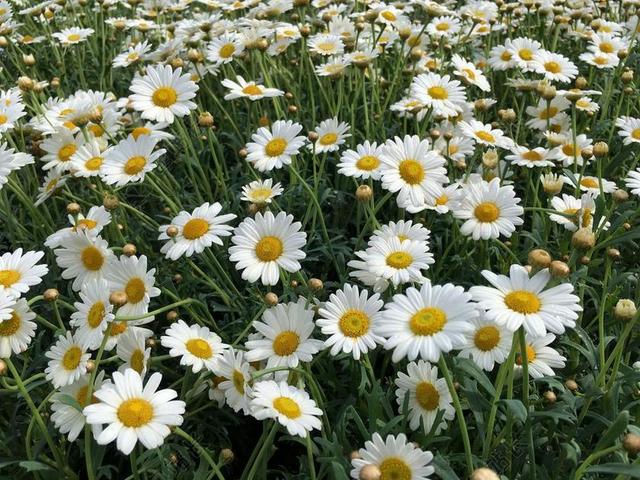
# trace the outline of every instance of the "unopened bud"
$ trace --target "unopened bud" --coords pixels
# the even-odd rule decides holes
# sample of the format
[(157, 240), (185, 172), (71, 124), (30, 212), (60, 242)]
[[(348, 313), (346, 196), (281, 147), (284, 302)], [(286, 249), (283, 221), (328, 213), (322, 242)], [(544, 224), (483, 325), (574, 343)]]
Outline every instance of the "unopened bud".
[(591, 228), (584, 227), (577, 230), (572, 236), (571, 242), (574, 247), (581, 249), (587, 250), (593, 248), (595, 244), (596, 239), (594, 234)]
[(632, 299), (619, 299), (615, 306), (614, 311), (615, 317), (621, 320), (628, 321), (634, 318), (637, 312), (636, 306)]
[(530, 251), (528, 255), (528, 263), (537, 268), (548, 268), (552, 261), (552, 256), (545, 250), (541, 249), (535, 249)]

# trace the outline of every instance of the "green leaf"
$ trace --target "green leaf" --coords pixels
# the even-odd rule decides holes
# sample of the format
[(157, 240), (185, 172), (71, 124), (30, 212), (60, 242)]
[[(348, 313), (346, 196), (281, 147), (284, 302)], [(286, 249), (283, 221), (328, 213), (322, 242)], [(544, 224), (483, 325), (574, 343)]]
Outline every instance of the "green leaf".
[(594, 449), (595, 452), (606, 447), (614, 443), (622, 434), (626, 429), (629, 422), (629, 412), (625, 410), (620, 413), (616, 419), (610, 426), (604, 434)]
[(605, 464), (592, 466), (587, 469), (587, 473), (601, 473), (620, 474), (629, 476), (631, 478), (640, 478), (640, 468), (638, 465), (634, 465), (618, 463), (611, 463)]
[(21, 461), (20, 463), (19, 461), (19, 466), (23, 468), (28, 472), (48, 470), (53, 470), (51, 467), (43, 463), (35, 461)]
[(514, 399), (508, 400), (510, 399), (504, 399), (499, 401), (499, 403), (505, 404), (507, 408), (515, 418), (519, 420), (523, 423), (527, 420), (528, 413), (523, 403), (519, 400)]

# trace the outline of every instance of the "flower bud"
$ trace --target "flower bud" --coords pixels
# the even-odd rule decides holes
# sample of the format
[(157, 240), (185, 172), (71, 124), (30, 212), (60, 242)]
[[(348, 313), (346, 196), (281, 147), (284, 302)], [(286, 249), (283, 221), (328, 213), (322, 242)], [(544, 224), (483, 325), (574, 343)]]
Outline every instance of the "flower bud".
[(56, 301), (59, 297), (59, 291), (55, 288), (51, 288), (47, 289), (43, 292), (43, 296), (45, 301), (50, 302)]
[(169, 225), (165, 231), (166, 235), (171, 238), (176, 237), (179, 233), (179, 228), (173, 225)]
[(622, 203), (626, 202), (629, 198), (629, 196), (628, 192), (622, 189), (617, 189), (619, 190), (615, 190), (612, 194), (612, 197), (616, 203)]
[(323, 282), (320, 279), (316, 278), (313, 278), (309, 279), (308, 284), (309, 288), (314, 291), (318, 291), (322, 290), (323, 286)]
[(277, 305), (279, 300), (277, 295), (272, 292), (270, 292), (265, 295), (264, 300), (266, 304), (270, 306), (274, 306)]
[(564, 262), (559, 260), (555, 260), (550, 263), (550, 272), (553, 277), (560, 278), (566, 278), (571, 272), (569, 266)]
[(571, 242), (574, 247), (587, 250), (593, 248), (596, 240), (595, 235), (591, 229), (591, 228), (584, 227), (577, 230), (572, 236)]
[(614, 311), (615, 317), (621, 320), (628, 321), (634, 318), (637, 312), (636, 306), (632, 299), (619, 299), (615, 306)]
[(528, 263), (537, 268), (547, 268), (551, 264), (552, 260), (551, 256), (546, 250), (540, 249), (535, 249), (530, 251), (528, 255)]
[(629, 433), (624, 436), (623, 442), (623, 447), (628, 454), (632, 455), (637, 455), (640, 451), (640, 435)]
[(359, 480), (380, 480), (382, 477), (382, 473), (377, 465), (372, 464), (368, 464), (363, 466), (360, 472)]
[(111, 294), (109, 298), (109, 302), (113, 305), (117, 307), (124, 305), (128, 301), (126, 293), (123, 291), (116, 291)]
[(576, 381), (572, 379), (567, 379), (565, 382), (565, 387), (569, 390), (573, 392), (577, 391), (579, 387)]
[(605, 157), (608, 153), (609, 151), (609, 147), (607, 143), (602, 141), (600, 142), (596, 142), (593, 146), (593, 155), (597, 158)]
[(369, 185), (361, 185), (357, 187), (355, 194), (357, 200), (362, 202), (369, 201), (373, 196), (373, 191)]
[(221, 458), (224, 463), (229, 463), (233, 461), (235, 456), (233, 451), (229, 448), (225, 448), (221, 450), (220, 455)]
[(104, 196), (103, 201), (103, 206), (108, 210), (112, 210), (118, 207), (119, 205), (119, 201), (117, 197), (113, 195), (108, 194)]
[(473, 471), (471, 475), (470, 480), (500, 480), (500, 478), (495, 471), (489, 468), (485, 467), (481, 467)]
[(551, 390), (549, 390), (543, 393), (543, 395), (544, 401), (548, 404), (553, 404), (556, 402), (557, 398), (556, 393)]
[(213, 126), (214, 124), (214, 119), (213, 115), (209, 112), (201, 112), (198, 118), (198, 125), (201, 127), (205, 128), (209, 128)]
[(122, 250), (123, 254), (129, 257), (136, 255), (137, 251), (137, 249), (135, 245), (130, 243), (124, 245)]
[(6, 362), (4, 360), (0, 359), (0, 376), (5, 376), (8, 369)]
[(174, 310), (171, 310), (167, 312), (166, 316), (166, 320), (170, 322), (172, 322), (176, 321), (179, 317), (179, 316), (178, 312)]

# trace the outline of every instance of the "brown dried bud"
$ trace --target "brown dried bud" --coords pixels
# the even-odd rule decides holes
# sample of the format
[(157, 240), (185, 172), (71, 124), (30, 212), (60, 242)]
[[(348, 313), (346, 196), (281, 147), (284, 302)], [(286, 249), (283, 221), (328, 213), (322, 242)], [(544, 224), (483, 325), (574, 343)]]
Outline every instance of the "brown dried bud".
[(318, 291), (322, 290), (323, 286), (323, 282), (320, 279), (316, 278), (313, 278), (309, 279), (308, 284), (309, 288), (314, 291)]
[(166, 228), (165, 232), (168, 237), (172, 238), (176, 237), (179, 233), (179, 228), (173, 225), (171, 225)]
[(609, 248), (608, 247), (607, 252), (608, 257), (614, 260), (620, 259), (621, 255), (620, 251), (618, 249), (614, 248)]
[(113, 305), (118, 307), (123, 305), (127, 303), (128, 299), (126, 293), (123, 291), (116, 291), (111, 294), (109, 298), (109, 302)]
[(44, 300), (48, 302), (52, 302), (56, 301), (59, 297), (59, 291), (55, 288), (48, 288), (50, 289), (46, 289), (43, 293), (43, 296)]
[(136, 255), (137, 251), (137, 249), (135, 245), (131, 243), (128, 243), (123, 246), (122, 250), (123, 254), (129, 257)]
[(477, 469), (473, 471), (471, 475), (470, 480), (500, 480), (500, 478), (495, 471), (491, 469), (486, 467), (482, 467)]
[(607, 143), (602, 141), (595, 143), (593, 146), (593, 155), (597, 158), (605, 157), (609, 152), (609, 147)]
[(565, 278), (569, 276), (571, 272), (570, 267), (565, 262), (558, 260), (553, 260), (550, 265), (550, 272), (553, 277), (560, 278)]
[(79, 204), (75, 202), (70, 202), (72, 203), (67, 204), (66, 209), (67, 213), (72, 215), (76, 215), (81, 212), (81, 208)]
[(549, 390), (545, 392), (544, 391), (543, 396), (545, 403), (549, 404), (553, 404), (556, 402), (557, 398), (556, 394), (551, 390)]
[(173, 275), (173, 282), (177, 284), (179, 284), (183, 281), (183, 277), (181, 274), (177, 273)]
[(272, 292), (268, 292), (265, 296), (264, 299), (265, 303), (270, 306), (274, 306), (278, 304), (279, 300), (277, 294), (276, 294)]
[(201, 112), (198, 118), (198, 125), (201, 127), (205, 128), (209, 128), (213, 126), (214, 124), (214, 119), (213, 115), (209, 112)]
[(268, 117), (266, 116), (261, 116), (259, 119), (258, 123), (260, 127), (267, 127), (270, 125), (270, 121)]
[(583, 90), (587, 87), (588, 83), (586, 78), (582, 76), (578, 77), (577, 77), (575, 81), (575, 87), (579, 89)]
[(314, 131), (310, 131), (307, 136), (309, 140), (310, 141), (315, 143), (318, 139), (319, 137), (318, 133)]
[(0, 359), (0, 376), (5, 376), (8, 369), (6, 362), (4, 360)]
[(595, 235), (591, 229), (591, 228), (584, 227), (577, 230), (572, 236), (571, 242), (574, 247), (585, 250), (593, 248), (595, 244), (596, 240)]
[(578, 383), (573, 379), (567, 379), (565, 382), (565, 387), (569, 390), (573, 392), (577, 391), (579, 387)]
[(232, 450), (228, 448), (225, 448), (221, 450), (220, 455), (221, 458), (224, 463), (229, 463), (233, 461), (235, 456)]
[(541, 249), (535, 249), (530, 251), (528, 255), (528, 263), (537, 268), (548, 268), (552, 261), (552, 256), (545, 250)]
[(176, 321), (179, 317), (179, 316), (178, 312), (174, 310), (171, 310), (166, 313), (166, 320), (170, 322), (172, 322)]
[(95, 361), (90, 359), (90, 360), (87, 361), (86, 367), (86, 371), (89, 373), (93, 372), (95, 370), (96, 366)]
[(119, 205), (119, 201), (117, 197), (113, 195), (108, 194), (104, 196), (103, 201), (103, 206), (108, 210), (112, 210), (118, 207)]
[(623, 442), (623, 447), (628, 454), (632, 455), (637, 455), (640, 451), (640, 435), (629, 433), (624, 436)]
[(357, 187), (355, 194), (357, 200), (362, 202), (369, 201), (373, 196), (373, 192), (372, 188), (368, 185), (361, 185)]
[(617, 189), (619, 190), (615, 190), (612, 194), (612, 197), (616, 203), (622, 203), (626, 202), (629, 198), (629, 196), (628, 192), (622, 189)]
[(382, 477), (382, 473), (377, 465), (371, 464), (363, 466), (360, 472), (359, 480), (380, 480)]

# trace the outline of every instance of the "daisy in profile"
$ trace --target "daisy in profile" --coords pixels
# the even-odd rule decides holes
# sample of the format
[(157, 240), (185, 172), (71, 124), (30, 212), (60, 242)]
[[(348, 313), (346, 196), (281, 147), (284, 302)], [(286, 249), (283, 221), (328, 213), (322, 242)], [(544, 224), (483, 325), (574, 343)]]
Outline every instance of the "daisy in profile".
[(151, 353), (151, 349), (146, 347), (146, 339), (147, 337), (142, 329), (133, 329), (129, 328), (123, 333), (118, 340), (116, 350), (116, 355), (124, 363), (119, 367), (119, 371), (123, 372), (127, 369), (130, 368), (137, 372), (144, 379), (149, 364)]
[(317, 153), (333, 152), (339, 150), (340, 146), (345, 143), (346, 138), (350, 137), (349, 126), (346, 122), (339, 122), (336, 117), (322, 121), (316, 128), (315, 131), (319, 138), (313, 144), (309, 144), (307, 148)]
[[(90, 374), (85, 374), (73, 383), (62, 387), (51, 398), (51, 420), (55, 426), (63, 435), (67, 435), (68, 441), (73, 442), (77, 439), (84, 428), (86, 423), (84, 414), (69, 404), (65, 396), (73, 398), (83, 410), (87, 405), (98, 402), (93, 394), (89, 398), (88, 391), (90, 379)], [(103, 385), (105, 372), (102, 369), (96, 376), (93, 388), (94, 392)], [(100, 425), (97, 425), (92, 428), (92, 432), (95, 439), (102, 430)]]
[(367, 353), (385, 340), (374, 333), (375, 325), (380, 319), (380, 310), (384, 304), (378, 293), (369, 297), (367, 290), (360, 291), (357, 286), (345, 284), (343, 288), (330, 296), (329, 300), (323, 304), (319, 311), (320, 318), (316, 322), (323, 334), (331, 336), (324, 342), (325, 347), (330, 347), (332, 356), (342, 352), (352, 355), (355, 360), (359, 360), (362, 353)]
[(2, 186), (8, 182), (8, 176), (14, 171), (16, 171), (27, 165), (34, 163), (34, 158), (32, 155), (20, 152), (16, 152), (14, 148), (8, 148), (8, 143), (0, 143), (0, 190)]
[(155, 149), (157, 145), (158, 140), (150, 136), (142, 136), (137, 140), (130, 136), (120, 142), (106, 153), (104, 163), (102, 166), (103, 171), (102, 178), (104, 182), (110, 185), (122, 186), (129, 183), (140, 182), (144, 180), (146, 174), (156, 168), (156, 160), (166, 153), (165, 149)]
[(111, 215), (104, 206), (92, 206), (89, 210), (86, 215), (79, 213), (74, 217), (73, 215), (68, 215), (68, 221), (71, 226), (63, 228), (54, 233), (47, 238), (44, 245), (51, 248), (57, 248), (64, 244), (65, 238), (70, 235), (74, 235), (79, 231), (84, 231), (94, 237), (100, 234), (104, 227), (108, 225), (111, 221)]
[(404, 294), (395, 294), (392, 302), (387, 304), (380, 320), (377, 324), (376, 333), (386, 339), (384, 346), (387, 350), (393, 349), (392, 361), (397, 362), (406, 357), (411, 361), (419, 357), (432, 362), (437, 362), (441, 354), (460, 347), (464, 342), (464, 334), (472, 329), (471, 320), (478, 316), (478, 312), (471, 300), (471, 295), (465, 292), (463, 288), (452, 284), (433, 285), (427, 280), (419, 290), (411, 286)]
[(624, 179), (626, 187), (630, 189), (631, 193), (637, 196), (640, 196), (640, 168), (636, 168), (636, 170), (632, 170), (628, 172), (627, 177)]
[(381, 175), (380, 170), (381, 162), (382, 146), (378, 146), (376, 142), (371, 143), (367, 140), (362, 144), (357, 145), (355, 150), (350, 149), (343, 152), (340, 161), (337, 165), (338, 169), (338, 173), (350, 177), (365, 179), (371, 178), (377, 181)]
[[(266, 368), (283, 367), (294, 368), (298, 366), (299, 362), (310, 362), (312, 358), (323, 346), (323, 341), (310, 338), (315, 327), (313, 319), (315, 313), (306, 303), (306, 299), (302, 298), (295, 302), (284, 304), (279, 304), (266, 310), (262, 316), (262, 321), (252, 323), (255, 330), (261, 334), (262, 338), (248, 340), (245, 345), (247, 351), (244, 357), (250, 362), (267, 360)], [(286, 378), (286, 373), (278, 372), (276, 376)]]
[(102, 341), (107, 325), (116, 317), (113, 313), (113, 306), (109, 301), (110, 293), (109, 284), (103, 279), (95, 278), (83, 284), (79, 294), (82, 301), (73, 303), (76, 310), (71, 316), (70, 325), (77, 328), (75, 334), (79, 341), (90, 350), (94, 350), (98, 349)]
[(557, 81), (563, 83), (568, 83), (578, 75), (578, 69), (575, 64), (563, 55), (551, 52), (541, 49), (534, 54), (532, 63), (532, 67), (536, 73), (543, 74), (547, 80), (552, 82)]
[(75, 177), (91, 177), (103, 174), (103, 166), (105, 159), (110, 150), (102, 151), (99, 140), (93, 139), (83, 145), (74, 152), (69, 159), (70, 163), (70, 169)]
[(279, 383), (270, 380), (255, 383), (253, 393), (253, 398), (251, 402), (252, 415), (258, 420), (273, 419), (285, 427), (290, 435), (295, 435), (305, 438), (313, 429), (320, 430), (322, 426), (319, 418), (323, 412), (317, 407), (315, 402), (305, 391), (289, 385), (283, 381)]
[(371, 440), (366, 442), (364, 448), (359, 449), (359, 456), (351, 460), (353, 468), (350, 473), (351, 477), (356, 480), (361, 479), (361, 470), (368, 465), (375, 465), (379, 470), (381, 474), (380, 478), (389, 479), (428, 480), (435, 471), (434, 467), (430, 465), (433, 460), (433, 454), (429, 451), (423, 451), (412, 442), (408, 442), (404, 433), (396, 436), (390, 434), (383, 440), (379, 433), (374, 433)]
[(19, 354), (26, 350), (35, 334), (37, 326), (33, 321), (36, 316), (30, 309), (25, 299), (20, 299), (16, 301), (7, 299), (0, 292), (0, 358), (9, 358), (13, 354)]
[(618, 189), (615, 182), (610, 181), (603, 178), (592, 176), (583, 175), (577, 179), (567, 176), (563, 176), (563, 179), (566, 184), (573, 186), (578, 186), (581, 191), (590, 193), (597, 197), (601, 193), (611, 193)]
[(606, 54), (588, 51), (583, 53), (579, 55), (579, 59), (586, 63), (599, 69), (604, 70), (612, 69), (618, 66), (620, 62), (619, 56), (615, 55)]
[(465, 342), (460, 348), (459, 356), (466, 358), (470, 358), (481, 368), (487, 371), (492, 371), (495, 363), (502, 364), (507, 358), (511, 350), (513, 336), (513, 332), (507, 329), (504, 325), (500, 325), (487, 319), (482, 312), (479, 316), (471, 320), (474, 328), (465, 333)]
[(549, 150), (542, 147), (538, 147), (530, 149), (529, 147), (514, 144), (510, 149), (512, 153), (504, 158), (519, 166), (523, 166), (528, 168), (541, 167), (552, 167), (556, 164), (550, 159), (551, 155)]
[(112, 64), (112, 68), (124, 68), (140, 62), (144, 59), (151, 49), (151, 45), (146, 40), (128, 47), (127, 51), (121, 53), (114, 57)]
[(166, 122), (151, 123), (153, 122), (147, 122), (143, 125), (136, 126), (130, 130), (129, 135), (133, 137), (136, 141), (142, 136), (149, 136), (158, 140), (171, 140), (175, 137), (168, 132), (164, 131), (170, 124)]
[(462, 120), (459, 124), (462, 134), (478, 143), (478, 144), (507, 149), (511, 148), (514, 143), (509, 137), (505, 136), (503, 131), (499, 129), (495, 129), (489, 124), (483, 124), (482, 122), (475, 120), (471, 120), (468, 122)]
[(117, 439), (117, 448), (126, 455), (130, 454), (139, 440), (148, 449), (157, 448), (164, 443), (164, 439), (170, 434), (170, 427), (182, 425), (185, 403), (180, 400), (173, 400), (179, 395), (172, 389), (157, 390), (163, 377), (160, 373), (154, 373), (144, 386), (141, 376), (132, 369), (127, 369), (124, 373), (113, 372), (113, 384), (105, 384), (94, 393), (99, 402), (86, 406), (83, 411), (89, 425), (108, 425), (97, 437), (97, 444), (105, 445)]
[[(567, 359), (556, 350), (548, 345), (552, 343), (556, 337), (550, 333), (540, 337), (534, 337), (527, 335), (525, 339), (526, 347), (526, 356), (529, 376), (534, 379), (541, 378), (546, 376), (550, 377), (555, 375), (554, 368), (564, 368)], [(514, 368), (516, 373), (522, 374), (523, 357), (522, 352), (516, 355)]]
[(439, 214), (445, 214), (451, 211), (455, 211), (459, 208), (461, 193), (460, 185), (458, 183), (454, 183), (447, 186), (441, 186), (438, 196), (431, 202), (426, 204), (426, 208), (434, 210)]
[(398, 192), (397, 201), (398, 205), (410, 205), (417, 208), (422, 207), (429, 200), (433, 200), (439, 191), (438, 186), (448, 182), (445, 165), (446, 161), (441, 155), (432, 150), (429, 140), (422, 140), (416, 135), (412, 136), (406, 135), (403, 139), (399, 137), (387, 141), (383, 148), (381, 156), (382, 164), (380, 168), (383, 188), (393, 192)]
[(459, 230), (465, 235), (472, 236), (473, 240), (496, 238), (500, 236), (510, 237), (517, 227), (525, 222), (521, 217), (525, 210), (519, 205), (520, 199), (515, 196), (513, 186), (500, 186), (500, 178), (495, 178), (489, 182), (482, 180), (465, 184), (462, 189), (459, 208), (454, 211), (454, 216), (466, 220)]
[(54, 169), (48, 172), (42, 184), (38, 189), (38, 194), (34, 206), (38, 206), (45, 202), (48, 199), (62, 187), (67, 183), (68, 176), (59, 172)]
[(245, 415), (251, 414), (249, 405), (252, 395), (252, 390), (251, 386), (253, 367), (245, 360), (243, 351), (235, 351), (232, 347), (223, 353), (218, 362), (215, 372), (217, 376), (224, 379), (216, 385), (223, 393), (227, 404), (236, 412), (242, 410)]
[(458, 115), (461, 110), (461, 105), (466, 102), (466, 94), (464, 88), (458, 80), (451, 80), (449, 75), (441, 76), (434, 73), (425, 73), (413, 78), (410, 88), (410, 92), (411, 96), (420, 102), (426, 107), (433, 109), (434, 114), (443, 117), (454, 117)]
[(170, 124), (174, 122), (175, 117), (182, 117), (188, 115), (190, 111), (196, 108), (196, 104), (190, 100), (196, 96), (198, 85), (190, 79), (190, 74), (182, 74), (182, 68), (173, 69), (170, 65), (152, 65), (147, 67), (146, 73), (143, 77), (138, 76), (133, 79), (130, 89), (133, 93), (130, 97), (134, 109), (142, 112), (142, 118), (158, 122), (166, 122)]
[(619, 128), (618, 134), (623, 140), (623, 145), (629, 145), (635, 143), (640, 143), (640, 119), (626, 116), (616, 118), (615, 126)]
[(57, 341), (44, 355), (49, 359), (47, 368), (45, 369), (46, 379), (52, 382), (55, 388), (59, 388), (63, 386), (72, 384), (87, 372), (87, 364), (92, 354), (86, 352), (86, 347), (79, 342), (77, 336), (72, 336), (71, 332), (66, 332), (66, 336), (60, 335)]
[(242, 191), (241, 200), (253, 203), (260, 206), (271, 203), (274, 198), (281, 195), (284, 190), (279, 182), (274, 185), (272, 179), (268, 179), (264, 180), (256, 180), (242, 187)]
[(535, 106), (531, 105), (526, 107), (526, 112), (531, 118), (526, 122), (526, 126), (532, 128), (542, 131), (546, 131), (549, 127), (567, 122), (569, 118), (565, 112), (572, 104), (562, 96), (555, 96), (548, 105), (546, 100), (540, 99)]
[(373, 273), (370, 269), (369, 256), (368, 249), (354, 252), (356, 259), (348, 261), (348, 266), (353, 269), (349, 275), (365, 285), (373, 288), (374, 292), (378, 293), (382, 293), (388, 288), (390, 283), (389, 280)]
[(565, 327), (574, 328), (578, 316), (578, 312), (582, 311), (578, 297), (573, 294), (574, 288), (570, 283), (564, 283), (545, 289), (552, 277), (548, 269), (539, 270), (531, 279), (528, 272), (522, 265), (511, 265), (509, 276), (497, 275), (485, 269), (481, 274), (490, 282), (493, 287), (475, 286), (470, 289), (470, 293), (481, 308), (486, 310), (486, 318), (514, 332), (522, 325), (529, 336), (542, 337), (549, 331), (560, 334), (565, 332)]
[(13, 298), (18, 298), (23, 294), (28, 292), (31, 287), (42, 283), (42, 278), (49, 272), (47, 264), (37, 264), (44, 257), (44, 252), (40, 251), (33, 251), (23, 252), (22, 248), (19, 248), (12, 252), (7, 252), (0, 256), (0, 295), (4, 294), (8, 297)]
[(237, 83), (229, 79), (224, 79), (221, 84), (231, 91), (224, 96), (224, 100), (231, 100), (239, 98), (247, 98), (253, 101), (259, 100), (263, 98), (276, 97), (284, 95), (284, 92), (275, 88), (268, 88), (254, 81), (245, 81), (243, 77), (237, 75), (236, 77)]
[[(159, 227), (159, 240), (166, 240), (166, 243), (162, 246), (161, 251), (168, 259), (175, 260), (184, 255), (191, 256), (195, 253), (199, 254), (213, 244), (223, 245), (222, 237), (229, 236), (234, 228), (226, 224), (237, 217), (233, 214), (227, 214), (219, 215), (222, 210), (221, 204), (217, 202), (212, 204), (206, 202), (191, 213), (182, 210), (173, 220), (171, 225), (163, 225)], [(175, 226), (178, 230), (178, 234), (171, 238), (166, 232), (169, 226)]]
[(412, 362), (407, 365), (407, 374), (399, 371), (395, 383), (397, 387), (395, 393), (397, 403), (402, 412), (408, 396), (408, 415), (410, 428), (415, 431), (422, 425), (426, 434), (430, 433), (433, 428), (440, 410), (444, 412), (440, 422), (436, 425), (434, 434), (438, 434), (455, 415), (455, 410), (452, 404), (452, 400), (445, 378), (438, 378), (438, 368), (423, 360)]
[(375, 239), (367, 250), (367, 269), (376, 277), (382, 278), (397, 286), (402, 284), (416, 282), (421, 283), (426, 280), (421, 271), (428, 269), (430, 265), (434, 263), (433, 255), (429, 252), (427, 241), (401, 240), (397, 237), (388, 239), (383, 238)]
[(55, 32), (51, 35), (57, 39), (59, 43), (63, 46), (68, 46), (77, 44), (86, 41), (90, 35), (94, 34), (94, 30), (90, 28), (71, 27), (63, 29), (59, 32)]
[(280, 268), (291, 273), (297, 272), (301, 267), (299, 261), (305, 258), (306, 254), (302, 249), (306, 243), (306, 232), (300, 232), (301, 222), (293, 222), (293, 216), (281, 211), (276, 217), (268, 210), (264, 215), (258, 212), (254, 218), (247, 217), (235, 230), (231, 241), (234, 245), (229, 248), (230, 260), (235, 263), (236, 270), (242, 270), (242, 278), (252, 283), (260, 279), (263, 285), (276, 285), (280, 277)]
[(252, 141), (246, 144), (248, 154), (246, 158), (259, 172), (267, 172), (275, 169), (279, 169), (286, 165), (290, 165), (292, 157), (298, 154), (303, 145), (306, 143), (306, 137), (298, 135), (302, 129), (301, 125), (290, 120), (286, 121), (278, 120), (273, 123), (270, 129), (266, 127), (260, 127), (255, 134), (252, 135)]
[[(584, 134), (577, 135), (574, 144), (572, 131), (567, 131), (566, 134), (560, 137), (560, 144), (551, 151), (551, 158), (558, 161), (561, 161), (563, 166), (567, 167), (572, 165), (576, 162), (578, 166), (583, 166), (585, 161), (584, 157), (582, 155), (583, 150), (592, 146), (593, 141)], [(591, 160), (587, 160), (588, 164)]]
[(74, 279), (72, 286), (74, 290), (79, 291), (84, 284), (94, 279), (102, 279), (114, 258), (114, 254), (108, 247), (108, 243), (99, 236), (93, 237), (83, 230), (74, 235), (68, 236), (61, 247), (54, 250), (57, 265), (63, 269), (62, 278), (67, 280)]
[(204, 368), (210, 371), (214, 371), (221, 356), (224, 351), (228, 346), (222, 343), (221, 338), (207, 327), (203, 327), (198, 325), (188, 325), (182, 320), (178, 320), (169, 327), (161, 338), (161, 344), (166, 348), (170, 348), (169, 355), (173, 357), (180, 357), (180, 365), (191, 366), (194, 373), (198, 373)]
[(466, 60), (459, 55), (455, 54), (452, 57), (452, 62), (454, 69), (454, 74), (462, 79), (469, 84), (477, 86), (481, 90), (488, 93), (491, 89), (490, 85), (483, 73), (472, 63)]
[(586, 227), (591, 226), (591, 220), (596, 208), (594, 197), (596, 196), (585, 194), (579, 199), (567, 194), (562, 194), (562, 196), (554, 196), (551, 200), (551, 207), (564, 215), (556, 214), (550, 214), (549, 218), (556, 223), (563, 226), (567, 230), (574, 232), (578, 229), (580, 224)]
[(401, 241), (408, 240), (427, 242), (430, 236), (430, 231), (420, 223), (416, 223), (414, 224), (412, 220), (399, 220), (397, 223), (392, 221), (387, 224), (383, 225), (375, 231), (369, 243), (370, 245), (375, 242), (374, 238), (383, 238), (385, 239), (396, 238)]
[[(147, 257), (143, 255), (139, 257), (122, 255), (120, 258), (115, 260), (107, 272), (105, 277), (109, 284), (111, 291), (121, 291), (126, 294), (127, 302), (123, 305), (119, 307), (118, 312), (119, 316), (140, 316), (148, 312), (150, 300), (160, 295), (160, 289), (154, 286), (156, 268), (148, 269)], [(143, 323), (150, 321), (154, 318), (152, 317), (134, 322)]]
[(244, 44), (240, 35), (229, 32), (230, 33), (225, 33), (219, 37), (212, 39), (207, 48), (207, 59), (214, 64), (225, 64), (230, 62), (235, 58), (241, 55), (245, 48)]

